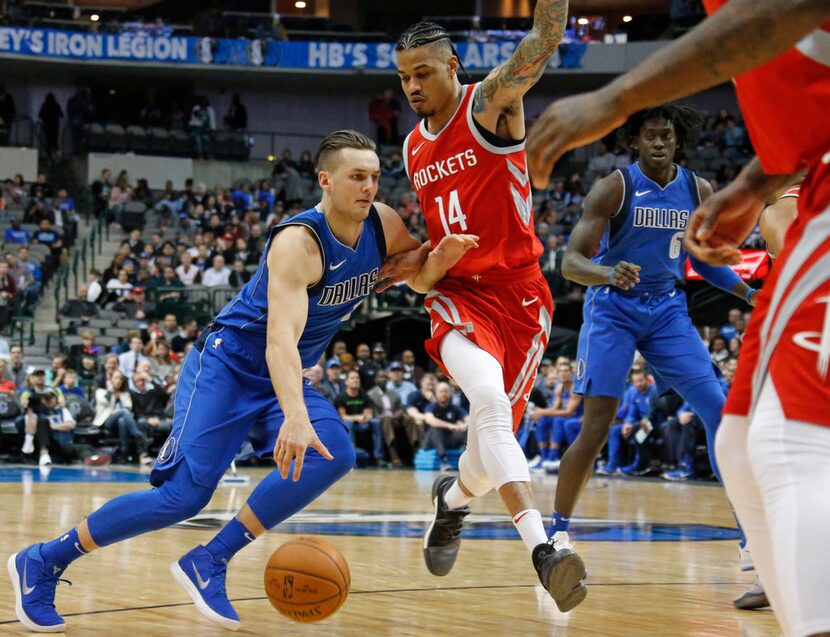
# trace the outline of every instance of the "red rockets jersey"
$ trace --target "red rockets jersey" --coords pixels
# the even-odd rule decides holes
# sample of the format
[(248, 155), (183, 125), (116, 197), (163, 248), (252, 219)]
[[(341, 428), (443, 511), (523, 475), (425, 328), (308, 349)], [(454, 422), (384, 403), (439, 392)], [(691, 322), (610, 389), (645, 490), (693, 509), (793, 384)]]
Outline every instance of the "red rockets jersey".
[(509, 271), (537, 263), (544, 249), (535, 234), (530, 184), (524, 142), (504, 147), (494, 144), (493, 135), (478, 128), (472, 113), (472, 98), (477, 85), (465, 85), (463, 90), (461, 103), (448, 124), (437, 134), (430, 134), (423, 119), (403, 143), (404, 160), (409, 177), (418, 196), (432, 244), (437, 245), (447, 234), (473, 234), (479, 236), (479, 248), (469, 251), (447, 275), (453, 278), (474, 278), (489, 271), (493, 274)]
[[(768, 174), (790, 174), (803, 167), (815, 165), (830, 149), (830, 41), (830, 22), (826, 22), (805, 37), (794, 46), (771, 61), (735, 78), (736, 89), (751, 140), (764, 170)], [(703, 0), (707, 11), (711, 15), (725, 5), (728, 0)]]

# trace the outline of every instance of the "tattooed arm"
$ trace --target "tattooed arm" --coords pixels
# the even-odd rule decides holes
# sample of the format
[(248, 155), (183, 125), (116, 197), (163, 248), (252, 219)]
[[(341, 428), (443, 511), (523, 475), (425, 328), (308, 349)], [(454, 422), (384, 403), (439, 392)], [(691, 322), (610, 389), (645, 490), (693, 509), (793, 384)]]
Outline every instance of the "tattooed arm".
[(830, 0), (730, 0), (726, 5), (690, 32), (659, 51), (631, 71), (619, 77), (602, 89), (554, 102), (540, 117), (531, 132), (528, 147), (531, 175), (537, 188), (546, 186), (553, 164), (565, 152), (601, 138), (625, 122), (627, 117), (638, 110), (681, 98), (713, 86), (767, 62), (788, 49), (830, 16)]
[(517, 139), (525, 136), (521, 99), (540, 78), (563, 36), (567, 20), (568, 0), (538, 0), (535, 10), (533, 28), (520, 42), (510, 60), (493, 70), (479, 86), (474, 97), (473, 109), (477, 120), (489, 130)]

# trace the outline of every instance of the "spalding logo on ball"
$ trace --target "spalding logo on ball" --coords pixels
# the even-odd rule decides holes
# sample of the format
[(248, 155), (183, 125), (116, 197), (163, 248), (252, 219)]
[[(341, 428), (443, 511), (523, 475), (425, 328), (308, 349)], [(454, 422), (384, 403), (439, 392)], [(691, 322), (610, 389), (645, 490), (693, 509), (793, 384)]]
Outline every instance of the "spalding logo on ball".
[(298, 622), (312, 622), (324, 619), (338, 610), (346, 600), (350, 586), (350, 574), (348, 564), (338, 549), (327, 541), (312, 537), (299, 537), (280, 546), (272, 555), (265, 569), (264, 580), (266, 594), (274, 607), (287, 617)]

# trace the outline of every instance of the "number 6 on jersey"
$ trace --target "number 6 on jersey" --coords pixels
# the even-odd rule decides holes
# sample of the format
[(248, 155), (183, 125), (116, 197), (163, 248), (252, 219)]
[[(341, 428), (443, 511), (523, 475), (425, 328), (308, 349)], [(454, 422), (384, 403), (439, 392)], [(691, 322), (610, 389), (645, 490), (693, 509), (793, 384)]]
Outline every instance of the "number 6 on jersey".
[(452, 190), (449, 196), (449, 217), (446, 216), (446, 210), (443, 197), (439, 196), (434, 199), (437, 204), (442, 225), (446, 235), (454, 234), (450, 227), (454, 224), (459, 224), (462, 233), (467, 231), (466, 217), (461, 209), (458, 193), (458, 190)]

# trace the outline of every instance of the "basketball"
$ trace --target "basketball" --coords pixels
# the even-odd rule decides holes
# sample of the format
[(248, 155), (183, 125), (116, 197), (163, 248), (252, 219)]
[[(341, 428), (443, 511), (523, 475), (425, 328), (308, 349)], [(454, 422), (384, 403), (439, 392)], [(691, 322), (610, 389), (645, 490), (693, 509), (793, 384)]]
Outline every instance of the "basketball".
[(284, 544), (275, 550), (268, 562), (264, 576), (265, 591), (273, 606), (287, 617), (295, 621), (306, 623), (322, 620), (336, 612), (346, 600), (350, 585), (350, 574), (348, 564), (340, 551), (332, 544), (322, 539), (310, 537), (300, 537)]

